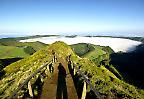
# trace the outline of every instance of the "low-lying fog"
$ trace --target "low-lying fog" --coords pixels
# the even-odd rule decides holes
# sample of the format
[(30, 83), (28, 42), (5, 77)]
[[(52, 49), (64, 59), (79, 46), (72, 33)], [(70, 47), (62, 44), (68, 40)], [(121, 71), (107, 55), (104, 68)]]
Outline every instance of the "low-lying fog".
[(134, 48), (138, 45), (142, 43), (140, 42), (127, 39), (117, 38), (101, 37), (76, 37), (72, 38), (66, 37), (61, 37), (57, 36), (59, 37), (45, 37), (30, 39), (22, 40), (19, 42), (33, 42), (38, 41), (48, 44), (50, 44), (56, 41), (62, 41), (70, 45), (72, 44), (83, 43), (89, 43), (97, 45), (105, 46), (109, 46), (116, 52), (121, 51), (126, 52), (134, 50)]

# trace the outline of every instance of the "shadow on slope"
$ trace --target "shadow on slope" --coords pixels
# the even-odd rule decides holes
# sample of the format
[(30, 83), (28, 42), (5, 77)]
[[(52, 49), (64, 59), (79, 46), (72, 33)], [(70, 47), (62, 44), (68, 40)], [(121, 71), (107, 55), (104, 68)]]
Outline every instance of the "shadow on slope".
[(22, 59), (24, 58), (9, 58), (5, 59), (0, 59), (0, 67), (1, 65), (0, 70), (3, 70), (1, 69), (11, 64), (12, 63)]
[(137, 49), (132, 52), (126, 53), (115, 53), (111, 54), (111, 62), (119, 72), (121, 72), (122, 75), (126, 81), (140, 88), (144, 88), (144, 84), (143, 86), (144, 81), (143, 77), (144, 73), (143, 71), (144, 69), (144, 44), (142, 44), (138, 46), (135, 48)]
[(5, 73), (3, 70), (3, 68), (4, 68), (12, 63), (22, 59), (23, 58), (9, 58), (5, 59), (0, 59), (0, 80), (1, 78)]

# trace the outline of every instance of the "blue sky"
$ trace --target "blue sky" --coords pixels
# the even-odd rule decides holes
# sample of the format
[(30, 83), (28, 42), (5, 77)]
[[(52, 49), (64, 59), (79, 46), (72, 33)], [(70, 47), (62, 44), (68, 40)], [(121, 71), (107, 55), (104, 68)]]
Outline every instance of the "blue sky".
[(0, 0), (0, 32), (1, 34), (12, 33), (17, 33), (42, 34), (46, 34), (72, 33), (83, 34), (83, 33), (87, 34), (110, 35), (131, 35), (144, 36), (144, 0)]

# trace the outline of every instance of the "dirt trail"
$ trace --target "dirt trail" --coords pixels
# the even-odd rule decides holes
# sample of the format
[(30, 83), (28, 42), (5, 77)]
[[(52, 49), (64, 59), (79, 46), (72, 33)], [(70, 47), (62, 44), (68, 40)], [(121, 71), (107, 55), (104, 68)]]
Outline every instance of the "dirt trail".
[(55, 65), (54, 69), (54, 73), (51, 78), (52, 79), (48, 78), (46, 79), (43, 86), (42, 91), (42, 95), (41, 93), (40, 99), (78, 99), (78, 94), (77, 96), (76, 88), (75, 88), (73, 80), (69, 70), (67, 61), (65, 59), (58, 57), (57, 56), (57, 61), (60, 63), (56, 65), (58, 66)]
[[(41, 94), (40, 99), (56, 99), (57, 83), (58, 77), (58, 72), (57, 68), (55, 68), (55, 72), (54, 73), (51, 77), (52, 78), (48, 77), (49, 78), (45, 79), (44, 84), (42, 88), (42, 90)], [(57, 67), (57, 63), (55, 66)]]

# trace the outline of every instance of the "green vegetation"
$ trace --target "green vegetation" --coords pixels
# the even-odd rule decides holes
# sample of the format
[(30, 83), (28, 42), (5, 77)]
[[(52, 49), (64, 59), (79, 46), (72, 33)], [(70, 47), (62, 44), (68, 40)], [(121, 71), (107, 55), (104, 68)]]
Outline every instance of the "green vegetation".
[[(38, 69), (39, 67), (47, 62), (51, 61), (52, 57), (53, 59), (52, 51), (55, 51), (59, 57), (66, 58), (66, 56), (71, 54), (72, 52), (71, 48), (66, 45), (66, 44), (60, 42), (58, 43), (54, 43), (54, 44), (39, 51), (35, 53), (31, 56), (16, 62), (12, 64), (11, 64), (5, 68), (3, 69), (5, 73), (5, 76), (4, 74), (3, 78), (0, 83), (0, 89), (1, 97), (5, 97), (10, 95), (26, 78), (32, 73)], [(39, 78), (37, 77), (35, 78), (33, 78), (32, 83), (34, 83), (35, 79)], [(65, 50), (65, 54), (63, 51), (61, 50)]]
[[(44, 64), (48, 62), (50, 62), (53, 57), (53, 52), (55, 52), (55, 55), (67, 61), (67, 57), (71, 56), (71, 60), (82, 72), (89, 77), (90, 81), (92, 84), (100, 94), (101, 95), (105, 98), (138, 98), (143, 99), (144, 97), (144, 90), (137, 89), (137, 88), (133, 86), (126, 83), (118, 78), (116, 78), (118, 77), (104, 66), (109, 64), (108, 61), (104, 62), (105, 64), (98, 65), (94, 62), (87, 58), (86, 57), (82, 58), (81, 58), (74, 53), (73, 52), (70, 46), (62, 42), (56, 42), (38, 51), (29, 57), (27, 57), (8, 66), (3, 69), (5, 73), (5, 75), (3, 75), (1, 80), (0, 83), (0, 98), (4, 98), (8, 96), (31, 74)], [(38, 76), (37, 76), (32, 79), (32, 86), (35, 82), (37, 78), (38, 80)], [(18, 93), (24, 93), (25, 90), (22, 90)], [(96, 48), (100, 50), (101, 47), (99, 46)], [(108, 68), (113, 69), (113, 67), (109, 65), (110, 67)], [(100, 51), (102, 52), (106, 54), (106, 52), (104, 51)], [(96, 53), (98, 52), (94, 50), (90, 50), (91, 51), (95, 51)], [(100, 57), (102, 53), (99, 53)], [(25, 86), (25, 89), (27, 89), (27, 86)], [(77, 82), (78, 83), (80, 80), (77, 81)]]
[[(110, 59), (109, 54), (113, 53), (112, 49), (110, 47), (106, 47), (98, 46), (95, 45), (96, 50), (91, 51), (83, 56), (81, 57), (86, 57), (79, 60), (78, 61), (77, 59), (75, 64), (77, 64), (83, 73), (87, 75), (91, 80), (91, 82), (99, 92), (102, 96), (103, 94), (105, 98), (143, 98), (144, 96), (144, 91), (142, 90), (137, 89), (133, 86), (126, 83), (122, 80), (119, 79), (123, 79), (123, 78), (119, 72), (115, 69), (113, 65), (109, 63), (110, 61)], [(77, 85), (80, 81), (81, 83), (81, 77), (78, 82), (77, 80)], [(139, 93), (140, 91), (140, 95)], [(89, 59), (91, 60), (88, 60)]]
[(113, 65), (121, 74), (126, 82), (130, 82), (129, 83), (134, 85), (140, 88), (144, 88), (144, 83), (143, 85), (144, 81), (143, 77), (144, 71), (143, 73), (144, 67), (144, 44), (139, 44), (141, 45), (137, 46), (135, 50), (129, 53), (121, 53), (123, 52), (115, 53), (111, 54), (111, 62), (109, 63), (113, 64)]
[(115, 52), (108, 46), (103, 46), (102, 49), (104, 51), (107, 53), (111, 54)]
[(95, 50), (88, 52), (90, 53), (86, 53), (86, 54), (82, 56), (90, 59), (97, 58), (102, 55), (106, 54), (106, 52), (102, 50), (102, 47), (97, 45), (90, 45), (95, 48), (93, 49)]
[(7, 40), (11, 41), (15, 41), (27, 39), (30, 39), (43, 37), (47, 37), (56, 36), (60, 36), (58, 35), (32, 35), (34, 36), (29, 36), (21, 37), (17, 37), (5, 38), (0, 39), (0, 43), (2, 41), (9, 41)]
[(20, 39), (18, 38), (6, 38), (4, 39), (0, 39), (0, 60), (3, 62), (0, 62), (0, 73), (2, 69), (6, 66), (10, 64), (23, 58), (27, 57), (31, 55), (37, 51), (45, 47), (46, 46), (47, 46), (46, 44), (39, 42), (21, 42), (17, 41)]
[(72, 45), (71, 46), (74, 51), (78, 56), (82, 56), (91, 51), (95, 49), (94, 47), (89, 44), (84, 43), (81, 43)]
[(24, 50), (26, 53), (31, 55), (36, 52), (33, 48), (34, 47), (28, 46), (26, 46), (25, 45)]
[(14, 62), (18, 61), (19, 60), (23, 58), (6, 58), (4, 59), (0, 59), (0, 71), (5, 67), (9, 65)]
[(33, 47), (34, 50), (37, 51), (46, 46), (47, 45), (43, 43), (36, 41), (38, 42), (21, 42), (13, 40), (11, 41), (12, 40), (7, 40), (1, 41), (0, 39), (0, 44), (4, 46), (9, 46), (22, 47), (29, 46)]
[(25, 57), (29, 56), (29, 54), (25, 53), (24, 48), (22, 48), (11, 46), (0, 46), (0, 59), (9, 58), (21, 57)]
[(34, 53), (39, 50), (45, 47), (46, 46), (47, 46), (46, 44), (39, 42), (20, 42), (14, 39), (10, 38), (8, 40), (8, 38), (6, 39), (0, 39), (0, 59), (9, 58), (16, 58), (18, 57), (23, 58), (33, 54)]
[[(110, 54), (114, 53), (114, 51), (108, 46), (102, 46), (90, 44), (81, 43), (79, 44), (72, 45), (72, 49), (73, 48), (75, 53), (83, 58), (87, 58), (94, 62), (97, 66), (103, 66), (105, 67), (110, 71), (116, 75), (119, 79), (123, 79), (123, 77), (121, 75), (115, 68), (112, 64), (109, 64), (110, 60)], [(87, 50), (90, 49), (92, 50)]]
[(127, 99), (134, 98), (144, 98), (144, 91), (142, 90), (140, 90), (131, 85), (128, 85), (130, 84), (124, 82), (116, 77), (113, 73), (108, 70), (103, 66), (97, 67), (99, 66), (97, 66), (93, 63), (86, 59), (81, 59), (76, 62), (80, 67), (81, 71), (88, 76), (90, 80), (93, 85), (94, 87), (95, 85), (96, 90), (98, 90), (100, 94), (104, 96), (106, 98), (129, 98)]

